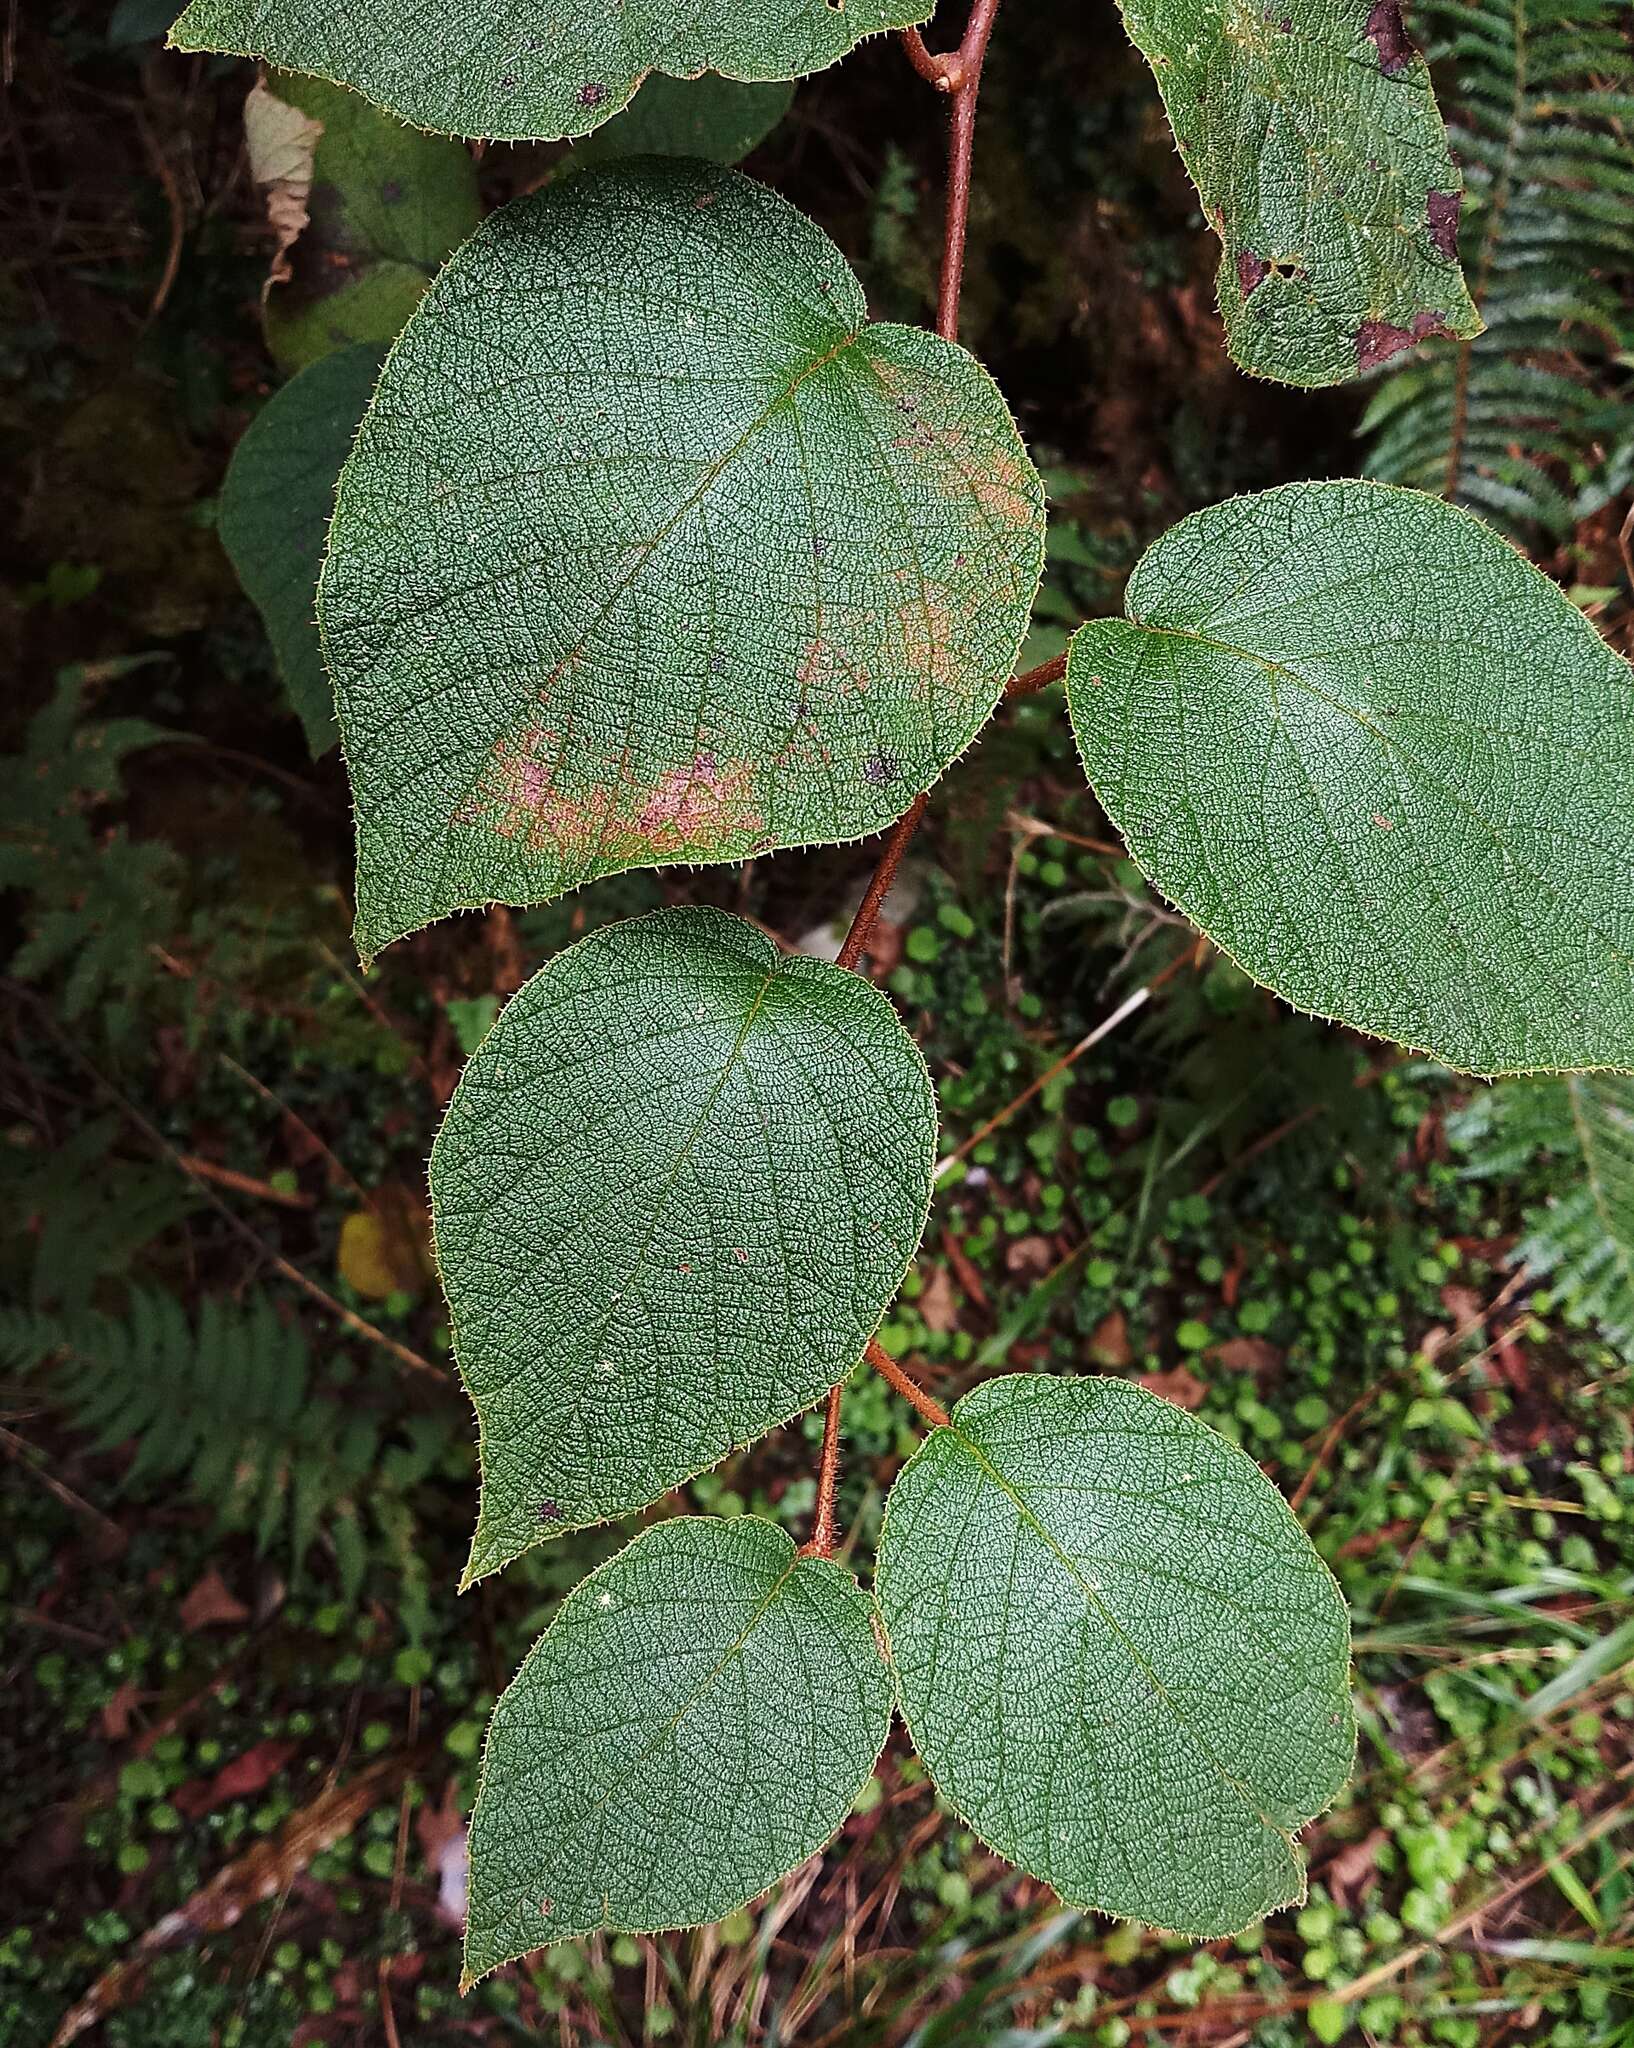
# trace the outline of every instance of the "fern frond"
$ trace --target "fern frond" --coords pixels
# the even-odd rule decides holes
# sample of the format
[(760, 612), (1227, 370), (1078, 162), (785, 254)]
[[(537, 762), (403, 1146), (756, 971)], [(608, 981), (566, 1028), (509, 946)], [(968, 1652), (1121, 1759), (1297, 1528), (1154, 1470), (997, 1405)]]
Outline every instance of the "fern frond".
[(1634, 334), (1628, 299), (1634, 268), (1634, 150), (1626, 111), (1634, 101), (1634, 40), (1623, 0), (1424, 0), (1416, 15), (1453, 81), (1447, 126), (1467, 180), (1459, 238), (1466, 274), (1487, 330), (1469, 343), (1429, 343), (1383, 376), (1361, 422), (1367, 475), (1449, 496), (1520, 537), (1566, 535), (1587, 506), (1605, 502), (1600, 479), (1611, 449), (1626, 432), (1626, 359)]
[(1516, 1257), (1538, 1275), (1548, 1275), (1572, 1312), (1598, 1325), (1610, 1344), (1634, 1361), (1634, 1076), (1587, 1074), (1540, 1081), (1511, 1081), (1494, 1088), (1454, 1122), (1454, 1135), (1469, 1154), (1465, 1171), (1478, 1178), (1510, 1177), (1545, 1158), (1560, 1165), (1552, 1179), (1561, 1191), (1529, 1212)]
[(0, 1369), (40, 1378), (98, 1451), (134, 1441), (137, 1449), (122, 1482), (127, 1491), (179, 1487), (216, 1510), (222, 1527), (251, 1536), (259, 1553), (285, 1539), (296, 1576), (315, 1545), (328, 1540), (347, 1597), (357, 1596), (368, 1554), (361, 1506), (385, 1533), (395, 1562), (400, 1536), (381, 1521), (380, 1500), (402, 1501), (400, 1491), (423, 1476), (448, 1447), (452, 1426), (441, 1418), (418, 1418), (396, 1429), (380, 1414), (313, 1392), (306, 1339), (265, 1297), (239, 1305), (208, 1297), (192, 1321), (174, 1298), (161, 1293), (133, 1289), (123, 1316), (87, 1311), (0, 1310)]

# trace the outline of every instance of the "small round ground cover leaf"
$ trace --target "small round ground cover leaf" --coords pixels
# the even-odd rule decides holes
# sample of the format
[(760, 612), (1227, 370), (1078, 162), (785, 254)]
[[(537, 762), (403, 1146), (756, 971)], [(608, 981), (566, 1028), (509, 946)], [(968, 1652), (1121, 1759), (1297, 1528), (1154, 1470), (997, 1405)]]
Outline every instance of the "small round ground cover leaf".
[(584, 136), (620, 111), (650, 71), (686, 79), (711, 70), (741, 81), (789, 80), (820, 71), (842, 58), (866, 37), (927, 20), (933, 0), (561, 0), (548, 12), (523, 0), (450, 0), (432, 22), (417, 0), (376, 0), (367, 11), (336, 0), (192, 0), (170, 31), (170, 47), (256, 57), (348, 86), (417, 126), (448, 134), (509, 141)]
[(332, 693), (323, 663), (315, 615), (315, 591), (337, 481), (381, 366), (382, 349), (360, 345), (333, 351), (297, 375), (268, 401), (237, 444), (222, 485), (218, 532), (242, 584), (262, 616), (291, 702), (302, 722), (314, 758), (327, 751), (338, 738)]
[(850, 1573), (832, 1562), (798, 1554), (790, 1536), (766, 1520), (684, 1517), (649, 1529), (575, 1588), (500, 1700), (491, 1723), (471, 1830), (466, 1982), (547, 1942), (607, 1929), (648, 1932), (717, 1921), (826, 1846), (870, 1776), (888, 1732), (892, 1686), (874, 1634), (872, 1605)]
[(1206, 216), (1222, 241), (1216, 289), (1232, 358), (1249, 372), (1304, 387), (1347, 380), (1432, 336), (1470, 336), (1482, 328), (1458, 265), (1456, 235), (1462, 180), (1451, 158), (1426, 64), (1406, 34), (1398, 0), (1278, 0), (1268, 7), (1237, 0), (1121, 0), (1126, 26), (1150, 64)]
[(1634, 675), (1560, 590), (1482, 522), (1431, 497), (1385, 485), (1339, 481), (1292, 485), (1228, 502), (1184, 519), (1148, 550), (1127, 586), (1127, 621), (1091, 621), (1072, 641), (1067, 698), (1085, 769), (1099, 799), (1154, 883), (1250, 974), (1290, 1002), (1482, 1074), (1634, 1066)]
[(495, 1570), (541, 1538), (638, 1508), (819, 1399), (854, 1365), (903, 1278), (928, 1214), (937, 1118), (925, 1063), (885, 997), (858, 976), (819, 960), (783, 957), (756, 927), (711, 909), (666, 910), (597, 931), (552, 960), (512, 1000), (467, 1065), (432, 1151), (430, 1172), (437, 1257), (452, 1311), (456, 1360), (480, 1417), (482, 1498), (466, 1583)]
[(357, 934), (364, 955), (457, 907), (542, 901), (608, 872), (669, 863), (734, 861), (780, 846), (853, 839), (882, 829), (964, 749), (993, 709), (1020, 645), (1042, 563), (1042, 489), (996, 386), (968, 353), (913, 327), (868, 324), (860, 287), (829, 239), (780, 197), (733, 172), (687, 161), (647, 159), (584, 172), (501, 211), (451, 260), (396, 344), (342, 480), (318, 602), (358, 814)]
[(1181, 1409), (1121, 1380), (1010, 1375), (975, 1388), (904, 1466), (888, 1500), (876, 1585), (905, 1720), (941, 1792), (986, 1843), (1074, 1903), (1201, 1937), (1231, 1932), (1304, 1893), (1303, 1861), (1293, 1835), (1336, 1796), (1353, 1763), (1348, 1620), (1337, 1586), (1280, 1495), (1248, 1457)]

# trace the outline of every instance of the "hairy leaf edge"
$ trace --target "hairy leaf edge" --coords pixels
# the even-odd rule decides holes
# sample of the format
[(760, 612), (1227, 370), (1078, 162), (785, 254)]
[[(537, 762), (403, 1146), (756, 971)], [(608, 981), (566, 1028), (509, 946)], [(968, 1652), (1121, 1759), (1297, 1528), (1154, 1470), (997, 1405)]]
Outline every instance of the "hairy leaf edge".
[[(679, 1476), (663, 1492), (684, 1485), (815, 1408), (854, 1371), (866, 1351), (867, 1343), (884, 1323), (921, 1248), (934, 1196), (934, 1171), (940, 1127), (935, 1090), (923, 1053), (887, 995), (864, 976), (807, 955), (780, 952), (774, 941), (749, 921), (705, 905), (659, 909), (603, 926), (554, 955), (530, 977), (530, 983), (547, 974), (578, 950), (628, 927), (671, 920), (699, 908), (742, 929), (740, 935), (769, 960), (768, 980), (791, 964), (805, 961), (821, 980), (829, 974), (845, 975), (865, 991), (888, 1023), (913, 1048), (915, 1077), (923, 1084), (928, 1112), (929, 1145), (926, 1152), (924, 1213), (898, 1278), (858, 1354), (829, 1382), (827, 1389)], [(653, 1504), (649, 1501), (577, 1522), (564, 1519), (540, 1530), (529, 1543), (495, 1564), (476, 1565), (476, 1532), (456, 1591), (462, 1594), (501, 1571), (530, 1550), (563, 1535), (616, 1522)], [(486, 1425), (480, 1402), (472, 1392), (461, 1358), (462, 1340), (450, 1306), (451, 1351), (460, 1385), (477, 1419), (479, 1486), (478, 1523), (480, 1527)], [(438, 1240), (437, 1197), (428, 1176), (432, 1253), (445, 1301), (448, 1297)], [(438, 1129), (439, 1138), (464, 1084), (464, 1069)], [(479, 1056), (504, 1015), (502, 1011), (470, 1058)]]
[[(1277, 991), (1195, 918), (1186, 906), (1167, 892), (1137, 848), (1122, 819), (1092, 777), (1077, 735), (1071, 658), (1081, 636), (1098, 624), (1113, 623), (1139, 628), (1143, 623), (1124, 614), (1086, 622), (1069, 637), (1065, 691), (1075, 750), (1087, 784), (1122, 839), (1128, 853), (1160, 900), (1177, 911), (1247, 978), (1293, 1012), (1361, 1033), (1480, 1080), (1604, 1072), (1634, 1073), (1634, 1058), (1626, 1064), (1597, 1063), (1573, 1067), (1528, 1066), (1502, 1067), (1489, 1072), (1471, 1068), (1432, 1047), (1415, 1044), (1341, 1014), (1303, 1005)], [(1629, 686), (1634, 691), (1634, 671), (1546, 572), (1542, 571), (1508, 535), (1467, 509), (1429, 492), (1368, 478), (1346, 476), (1297, 480), (1262, 491), (1239, 492), (1199, 510), (1210, 513), (1247, 500), (1327, 482), (1386, 497), (1420, 499), (1475, 526), (1483, 535), (1502, 543), (1555, 594), (1566, 614), (1589, 633), (1608, 656), (1629, 670)], [(1131, 579), (1172, 528), (1143, 551)]]
[[(1046, 568), (1047, 490), (1007, 398), (985, 363), (962, 343), (948, 341), (910, 323), (869, 320), (847, 339), (850, 347), (873, 331), (910, 333), (922, 341), (927, 336), (963, 359), (987, 384), (1025, 460), (1028, 473), (1037, 487), (1036, 559), (1015, 648), (1003, 673), (992, 682), (992, 703), (968, 739), (932, 780), (907, 800), (897, 814), (874, 828), (837, 839), (806, 839), (778, 843), (756, 858), (829, 846), (861, 844), (886, 835), (920, 796), (927, 795), (975, 746), (997, 710), (1031, 627), (1031, 614)], [(548, 894), (523, 898), (475, 896), (460, 900), (415, 924), (388, 931), (363, 931), (360, 912), (354, 922), (353, 941), (365, 972), (385, 948), (460, 913), (484, 911), (500, 903), (518, 908), (565, 900), (606, 877), (598, 876)], [(347, 458), (338, 475), (330, 522), (356, 456), (359, 441), (400, 347), (423, 313), (424, 297), (388, 349)], [(636, 157), (620, 160), (624, 168), (646, 162), (697, 164), (713, 174), (740, 178), (782, 198), (773, 188), (733, 167), (722, 167), (703, 159)], [(324, 600), (330, 560), (327, 536), (316, 591), (317, 625), (325, 669), (335, 687), (324, 620)], [(713, 859), (693, 858), (687, 861), (638, 863), (615, 872), (657, 871), (669, 867), (692, 869), (742, 863), (742, 855), (724, 853)], [(335, 693), (340, 750), (351, 793), (355, 838), (358, 824), (356, 784), (351, 772), (348, 721), (337, 689)], [(447, 268), (486, 231), (496, 215), (490, 214), (450, 256), (426, 289), (428, 296)], [(801, 220), (828, 243), (835, 259), (862, 291), (850, 262), (814, 220), (796, 207)], [(614, 167), (592, 166), (586, 176)]]
[[(638, 1530), (622, 1547), (591, 1570), (564, 1595), (551, 1622), (528, 1649), (506, 1687), (506, 1692), (545, 1642), (567, 1604), (613, 1566), (651, 1530), (681, 1521), (713, 1522), (723, 1518), (698, 1514), (667, 1517)], [(854, 1572), (836, 1560), (819, 1558), (801, 1551), (786, 1530), (766, 1518), (750, 1516), (745, 1519), (760, 1521), (788, 1540), (791, 1554), (778, 1584), (779, 1588), (800, 1564), (808, 1563), (831, 1571), (855, 1589), (867, 1605), (877, 1647), (885, 1641), (877, 1598), (871, 1589), (864, 1588)], [(887, 1704), (880, 1741), (868, 1770), (857, 1787), (859, 1795), (874, 1773), (889, 1739), (894, 1715), (900, 1711), (896, 1696), (895, 1672), (884, 1649), (880, 1650), (887, 1686)], [(468, 1934), (462, 1934), (460, 1990), (462, 1997), (493, 1972), (520, 1958), (503, 1958), (472, 1974), (465, 1959)], [(472, 1814), (485, 1791), (496, 1701), (484, 1737), (477, 1789), (472, 1802)], [(646, 1936), (682, 1931), (682, 1927), (666, 1926), (620, 1928), (615, 1931), (609, 1922), (601, 1931), (614, 1931)], [(767, 1886), (747, 1895), (726, 1910), (728, 1914), (762, 1897), (773, 1885), (783, 1882), (791, 1872), (785, 1870)], [(849, 1812), (810, 1855), (823, 1855), (842, 1831)], [(586, 1938), (579, 1935), (562, 1935), (538, 1944), (539, 1948)], [(467, 1875), (467, 1901), (471, 1879), (469, 1869)]]
[[(1304, 1904), (1307, 1894), (1307, 1866), (1300, 1834), (1333, 1807), (1354, 1774), (1358, 1732), (1349, 1679), (1353, 1656), (1349, 1606), (1330, 1567), (1293, 1511), (1279, 1487), (1267, 1477), (1264, 1481), (1288, 1519), (1323, 1567), (1344, 1619), (1346, 1679), (1344, 1694), (1344, 1710), (1350, 1734), (1349, 1762), (1325, 1803), (1290, 1831), (1260, 1815), (1287, 1843), (1300, 1877), (1299, 1891), (1265, 1910), (1271, 1911)], [(878, 1595), (876, 1566), (875, 1604), (886, 1645), (886, 1656), (896, 1690), (896, 1712), (942, 1799), (984, 1846), (1009, 1866), (1020, 1869), (1011, 1854), (984, 1834), (978, 1824), (943, 1791), (922, 1749), (915, 1727), (903, 1700), (888, 1629)], [(1059, 1890), (1048, 1880), (1026, 1872), (1055, 1892), (1065, 1906), (1101, 1913), (1106, 1917), (1152, 1928), (1157, 1933), (1192, 1940), (1216, 1939), (1242, 1931), (1236, 1926), (1197, 1928), (1166, 1927), (1118, 1912), (1090, 1898), (1077, 1898)], [(955, 1403), (949, 1423), (929, 1431), (895, 1475), (884, 1505), (878, 1551), (882, 1556), (898, 1483), (906, 1471), (920, 1458), (942, 1428), (951, 1428), (962, 1443), (967, 1442), (957, 1428), (958, 1409), (962, 1403)], [(1111, 1379), (1140, 1397), (1140, 1403), (1149, 1402), (1171, 1411), (1194, 1430), (1216, 1438), (1220, 1434), (1175, 1404), (1113, 1375), (1090, 1374), (1086, 1375), (1055, 1375), (1064, 1378)], [(1029, 1377), (1022, 1374), (1000, 1374), (978, 1382), (972, 1394), (1007, 1377)]]
[(935, 0), (911, 0), (918, 12), (909, 11), (900, 22), (865, 34), (827, 64), (809, 72), (736, 73), (706, 65), (693, 72), (671, 72), (654, 63), (639, 73), (626, 96), (615, 104), (598, 101), (594, 118), (581, 128), (571, 128), (558, 135), (540, 134), (530, 129), (482, 135), (425, 125), (390, 102), (372, 99), (352, 82), (327, 71), (276, 58), (265, 48), (229, 46), (221, 42), (194, 42), (183, 39), (191, 6), (186, 7), (166, 33), (164, 48), (183, 54), (210, 54), (239, 58), (328, 83), (355, 94), (367, 104), (423, 134), (459, 141), (526, 143), (580, 140), (628, 108), (647, 79), (656, 75), (686, 83), (711, 74), (739, 84), (797, 83), (834, 68), (866, 43), (892, 35), (902, 29), (925, 25), (934, 11)]

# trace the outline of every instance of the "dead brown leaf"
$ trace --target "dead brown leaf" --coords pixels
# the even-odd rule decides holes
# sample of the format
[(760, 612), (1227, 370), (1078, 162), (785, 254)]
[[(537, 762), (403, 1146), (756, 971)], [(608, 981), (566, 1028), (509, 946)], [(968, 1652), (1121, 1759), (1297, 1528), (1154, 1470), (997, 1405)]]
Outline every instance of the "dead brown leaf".
[(1347, 1907), (1355, 1907), (1378, 1883), (1377, 1857), (1379, 1850), (1390, 1840), (1387, 1831), (1378, 1827), (1361, 1840), (1339, 1850), (1323, 1873), (1328, 1890), (1338, 1902)]
[(269, 1739), (257, 1744), (228, 1763), (212, 1779), (191, 1781), (175, 1789), (171, 1801), (187, 1818), (197, 1818), (237, 1799), (247, 1799), (260, 1793), (298, 1751), (298, 1743)]
[(100, 1718), (101, 1731), (109, 1741), (120, 1742), (127, 1738), (133, 1713), (141, 1701), (142, 1695), (132, 1680), (127, 1679), (121, 1682), (102, 1708)]
[(1137, 1383), (1148, 1391), (1188, 1411), (1200, 1405), (1207, 1390), (1205, 1384), (1183, 1366), (1166, 1371), (1149, 1373), (1137, 1376)]
[(268, 223), (274, 235), (274, 249), (262, 297), (276, 284), (287, 282), (292, 274), (288, 253), (308, 225), (315, 153), (324, 125), (278, 97), (263, 81), (257, 81), (245, 102), (244, 125), (251, 176), (263, 193)]
[(1097, 1364), (1111, 1370), (1124, 1370), (1133, 1358), (1123, 1310), (1114, 1309), (1103, 1318), (1090, 1336), (1088, 1347), (1089, 1356)]
[(1251, 1372), (1258, 1377), (1265, 1377), (1280, 1371), (1284, 1361), (1284, 1352), (1264, 1338), (1256, 1336), (1239, 1336), (1225, 1341), (1211, 1348), (1209, 1355), (1211, 1360), (1228, 1370)]
[(1462, 1332), (1472, 1329), (1485, 1321), (1485, 1301), (1479, 1292), (1465, 1285), (1450, 1283), (1440, 1289), (1440, 1299), (1444, 1308), (1453, 1318), (1457, 1329)]
[(1054, 1249), (1049, 1239), (1040, 1235), (1028, 1235), (1016, 1239), (1009, 1246), (1006, 1253), (1006, 1268), (1012, 1275), (1023, 1276), (1027, 1275), (1040, 1276), (1048, 1272), (1055, 1263)]
[(212, 1625), (236, 1626), (249, 1619), (250, 1609), (233, 1595), (218, 1571), (212, 1567), (194, 1586), (181, 1602), (180, 1619), (184, 1632), (192, 1633)]
[(953, 1331), (958, 1325), (958, 1302), (950, 1273), (946, 1267), (938, 1265), (933, 1271), (915, 1304), (928, 1329), (945, 1334)]

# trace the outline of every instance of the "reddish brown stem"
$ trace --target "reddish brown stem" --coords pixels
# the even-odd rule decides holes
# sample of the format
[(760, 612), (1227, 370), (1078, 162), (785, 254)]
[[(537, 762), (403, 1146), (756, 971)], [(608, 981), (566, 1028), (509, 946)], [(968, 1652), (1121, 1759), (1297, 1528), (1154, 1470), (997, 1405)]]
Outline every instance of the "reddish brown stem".
[(955, 59), (934, 54), (928, 50), (919, 27), (911, 27), (900, 32), (900, 38), (904, 51), (913, 67), (924, 80), (938, 90), (948, 92), (954, 90), (953, 71)]
[[(950, 125), (942, 259), (935, 330), (945, 340), (956, 341), (965, 252), (977, 96), (982, 68), (1000, 0), (975, 0), (958, 51), (943, 56), (930, 52), (917, 28), (904, 31), (901, 39), (907, 58), (919, 75), (950, 99)], [(922, 792), (892, 828), (837, 957), (840, 967), (854, 969), (867, 951), (880, 911), (909, 844), (923, 816), (929, 798)], [(836, 1540), (834, 1500), (838, 1468), (842, 1389), (836, 1386), (828, 1395), (813, 1525), (806, 1553), (824, 1557), (832, 1556)], [(947, 1423), (947, 1413), (904, 1374), (872, 1339), (866, 1356), (934, 1427)]]
[(837, 1524), (835, 1502), (838, 1476), (843, 1382), (832, 1387), (826, 1399), (824, 1430), (816, 1484), (816, 1499), (810, 1537), (799, 1553), (826, 1559), (834, 1555), (837, 1543)]
[(944, 243), (935, 331), (946, 341), (956, 340), (964, 262), (977, 98), (982, 70), (1000, 0), (975, 0), (959, 50), (947, 66), (947, 87), (951, 96), (947, 191), (944, 222)]
[(948, 1412), (932, 1397), (916, 1384), (875, 1339), (870, 1339), (865, 1355), (869, 1364), (933, 1427), (948, 1426), (950, 1419)]
[(866, 950), (881, 908), (894, 880), (904, 853), (923, 815), (928, 799), (921, 793), (893, 828), (837, 956), (837, 965), (853, 969)]
[(1010, 698), (1031, 694), (1065, 677), (1068, 656), (1064, 653), (1033, 668), (1012, 677), (1006, 686), (1005, 695)]
[[(981, 73), (1000, 0), (975, 0), (959, 50), (948, 55), (931, 54), (917, 30), (905, 31), (902, 40), (907, 56), (919, 74), (950, 97), (950, 125), (943, 247), (935, 331), (945, 340), (956, 340), (965, 250), (976, 105)], [(890, 835), (837, 959), (842, 967), (853, 968), (866, 952), (880, 909), (906, 849), (924, 813), (927, 798), (922, 793), (900, 820)]]

